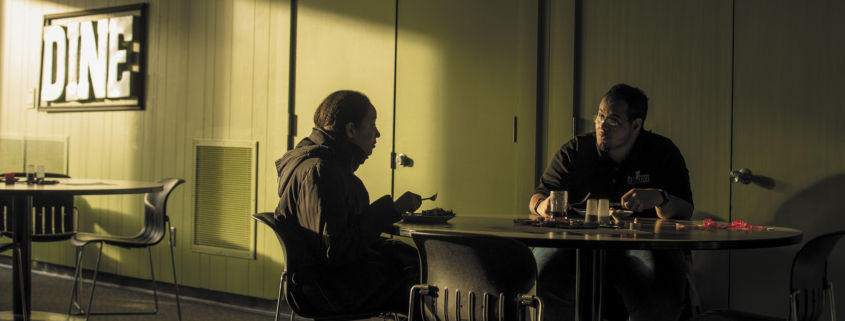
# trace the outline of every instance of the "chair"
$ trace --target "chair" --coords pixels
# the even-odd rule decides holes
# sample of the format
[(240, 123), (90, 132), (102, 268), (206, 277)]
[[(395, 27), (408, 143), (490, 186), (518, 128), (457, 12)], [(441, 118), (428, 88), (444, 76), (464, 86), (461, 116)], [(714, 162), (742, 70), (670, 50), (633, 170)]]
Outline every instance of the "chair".
[[(78, 216), (74, 204), (74, 197), (71, 195), (52, 195), (50, 196), (39, 196), (33, 197), (33, 204), (34, 212), (32, 222), (33, 220), (32, 242), (51, 242), (68, 240), (75, 234), (78, 221)], [(1, 219), (5, 208), (7, 213), (11, 213), (14, 198), (10, 196), (5, 196), (0, 199), (0, 217)], [(7, 236), (11, 235), (11, 215), (6, 214), (5, 220), (0, 219), (0, 231), (3, 235)], [(65, 174), (45, 173), (45, 178), (71, 178)], [(15, 173), (15, 177), (25, 177), (26, 173)]]
[(424, 307), (424, 318), (436, 320), (524, 320), (527, 307), (535, 307), (538, 321), (542, 321), (542, 300), (533, 294), (537, 276), (537, 269), (533, 254), (529, 248), (516, 240), (496, 236), (448, 233), (413, 233), (412, 237), (420, 252), (422, 284), (415, 286), (410, 292), (410, 308), (412, 312), (418, 300)]
[[(790, 313), (786, 320), (795, 321), (814, 321), (819, 319), (822, 314), (826, 304), (830, 304), (831, 320), (836, 320), (834, 299), (832, 283), (827, 280), (827, 261), (836, 243), (845, 235), (845, 230), (821, 235), (807, 242), (798, 252), (793, 261), (791, 278), (790, 305)], [(784, 320), (784, 319), (765, 316), (734, 310), (718, 309), (720, 310), (711, 310), (691, 320)], [(825, 295), (830, 302), (825, 302)]]
[[(92, 315), (119, 315), (156, 314), (158, 310), (156, 283), (154, 275), (151, 251), (151, 246), (158, 244), (169, 230), (170, 222), (166, 212), (167, 200), (174, 188), (185, 181), (181, 179), (167, 178), (156, 182), (163, 185), (163, 191), (154, 193), (146, 193), (145, 198), (145, 208), (144, 225), (138, 234), (130, 237), (122, 236), (116, 236), (79, 232), (71, 238), (71, 243), (80, 249), (77, 259), (74, 287), (68, 312), (70, 315), (74, 304), (81, 311), (77, 315), (85, 314), (87, 319)], [(154, 311), (144, 312), (91, 313), (91, 306), (96, 285), (97, 274), (102, 253), (103, 244), (128, 248), (147, 248), (149, 253), (155, 307)], [(77, 303), (77, 288), (81, 275), (82, 248), (89, 243), (100, 243), (100, 249), (97, 260), (87, 311), (83, 311)], [(178, 287), (176, 279), (175, 261), (173, 254), (173, 244), (169, 241), (177, 305), (178, 317), (181, 321), (181, 311)]]
[[(8, 250), (13, 250), (17, 251), (18, 265), (19, 270), (18, 274), (20, 278), (20, 283), (23, 284), (24, 282), (24, 276), (22, 258), (22, 254), (20, 250), (20, 244), (16, 243), (3, 243), (0, 247), (0, 253), (4, 252)], [(22, 311), (27, 312), (26, 299), (25, 288), (21, 285), (20, 292), (22, 305)], [(25, 321), (28, 320), (28, 316), (25, 312), (23, 316)]]
[(293, 280), (295, 275), (305, 270), (301, 263), (305, 254), (298, 239), (293, 237), (296, 227), (276, 220), (273, 212), (264, 212), (252, 215), (252, 218), (266, 225), (273, 230), (277, 237), (281, 246), (284, 258), (284, 270), (281, 276), (275, 319), (278, 321), (283, 293), (286, 301), (291, 311), (291, 320), (295, 320), (295, 316), (298, 315), (316, 320), (356, 320), (367, 319), (381, 315), (380, 311), (364, 311), (360, 313), (347, 313), (343, 314), (325, 311), (318, 311), (311, 309), (302, 301), (304, 297), (299, 286)]

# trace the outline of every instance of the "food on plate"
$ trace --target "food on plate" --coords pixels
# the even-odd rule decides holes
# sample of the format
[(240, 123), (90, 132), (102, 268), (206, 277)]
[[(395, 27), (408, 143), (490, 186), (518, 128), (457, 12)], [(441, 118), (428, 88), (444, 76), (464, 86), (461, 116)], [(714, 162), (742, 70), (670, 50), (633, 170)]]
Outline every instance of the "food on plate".
[(455, 213), (453, 211), (449, 210), (448, 211), (438, 207), (430, 210), (424, 210), (420, 213), (407, 213), (404, 215), (411, 216), (455, 216)]

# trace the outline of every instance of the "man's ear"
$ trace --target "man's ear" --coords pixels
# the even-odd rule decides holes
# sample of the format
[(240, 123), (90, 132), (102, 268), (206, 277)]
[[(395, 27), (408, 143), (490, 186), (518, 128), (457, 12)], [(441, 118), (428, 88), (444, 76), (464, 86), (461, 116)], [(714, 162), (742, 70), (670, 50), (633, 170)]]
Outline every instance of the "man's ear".
[(354, 123), (350, 122), (346, 125), (346, 130), (347, 138), (351, 138), (353, 137), (355, 132), (354, 133), (355, 128)]
[(642, 128), (643, 123), (643, 119), (641, 118), (637, 118), (632, 122), (633, 130), (639, 132)]

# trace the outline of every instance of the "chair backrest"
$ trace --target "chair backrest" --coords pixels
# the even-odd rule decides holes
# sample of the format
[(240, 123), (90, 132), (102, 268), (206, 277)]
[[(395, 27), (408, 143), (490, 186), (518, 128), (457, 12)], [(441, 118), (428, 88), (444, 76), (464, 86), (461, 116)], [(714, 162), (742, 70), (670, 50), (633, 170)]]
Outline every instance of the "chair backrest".
[(137, 237), (143, 239), (145, 243), (153, 245), (159, 243), (163, 238), (166, 232), (166, 223), (169, 219), (166, 213), (167, 201), (172, 191), (179, 185), (185, 182), (185, 180), (176, 178), (166, 178), (155, 182), (163, 185), (163, 190), (159, 192), (145, 194), (145, 208), (144, 225), (139, 233)]
[(500, 308), (505, 320), (521, 320), (520, 295), (533, 293), (537, 275), (536, 263), (530, 249), (522, 243), (512, 239), (494, 236), (451, 233), (414, 233), (412, 237), (418, 248), (421, 259), (421, 283), (435, 287), (433, 295), (423, 296), (423, 304), (426, 318), (438, 320), (498, 320)]
[[(71, 195), (52, 195), (48, 196), (39, 196), (33, 197), (33, 205), (34, 211), (32, 220), (33, 222), (32, 241), (37, 242), (46, 242), (68, 240), (76, 231), (76, 222), (74, 210), (74, 197)], [(4, 234), (10, 234), (11, 227), (14, 198), (9, 196), (4, 196), (0, 198), (0, 231)], [(51, 173), (45, 173), (45, 177), (50, 178), (71, 178), (63, 174)], [(26, 173), (15, 173), (15, 177), (25, 177)]]
[(799, 250), (794, 259), (792, 268), (791, 285), (792, 292), (795, 297), (797, 320), (806, 321), (819, 319), (825, 309), (825, 292), (828, 288), (827, 269), (827, 262), (832, 250), (839, 240), (845, 235), (845, 231), (839, 231), (819, 236), (809, 241)]
[[(282, 277), (284, 283), (284, 296), (286, 301), (293, 312), (304, 317), (327, 316), (331, 315), (331, 312), (319, 311), (312, 311), (304, 301), (305, 298), (298, 285), (293, 284), (292, 280), (302, 271), (301, 267), (308, 265), (308, 262), (312, 262), (307, 255), (302, 240), (297, 237), (302, 235), (297, 229), (302, 228), (285, 222), (276, 220), (273, 212), (264, 212), (252, 215), (252, 218), (266, 225), (272, 229), (278, 238), (282, 250), (284, 262), (284, 271)], [(356, 316), (354, 313), (347, 316)]]

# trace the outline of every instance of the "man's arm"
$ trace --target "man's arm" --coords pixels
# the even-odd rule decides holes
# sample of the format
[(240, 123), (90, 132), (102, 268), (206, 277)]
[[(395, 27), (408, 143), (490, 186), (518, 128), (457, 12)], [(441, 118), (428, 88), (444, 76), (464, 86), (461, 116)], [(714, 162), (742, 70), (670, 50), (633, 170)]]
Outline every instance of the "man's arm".
[(667, 193), (668, 203), (661, 205), (664, 201), (663, 193), (658, 189), (633, 189), (622, 197), (621, 202), (624, 207), (635, 212), (640, 212), (647, 209), (655, 208), (658, 217), (662, 219), (673, 218), (686, 220), (690, 219), (693, 213), (693, 205), (681, 198), (673, 196)]
[(546, 195), (539, 193), (535, 193), (532, 197), (529, 203), (529, 210), (531, 214), (530, 219), (536, 219), (540, 217), (547, 217), (549, 216), (547, 212), (549, 202)]

